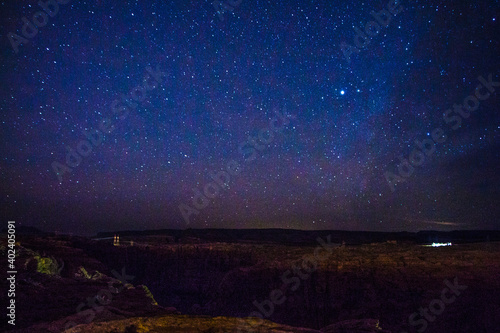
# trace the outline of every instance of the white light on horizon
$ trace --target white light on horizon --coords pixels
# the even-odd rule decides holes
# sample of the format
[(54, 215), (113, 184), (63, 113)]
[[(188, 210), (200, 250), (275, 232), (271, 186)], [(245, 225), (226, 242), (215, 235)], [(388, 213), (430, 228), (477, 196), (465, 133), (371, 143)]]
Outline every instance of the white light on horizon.
[(435, 247), (450, 246), (452, 246), (452, 243), (450, 242), (448, 243), (432, 243), (432, 245), (430, 246)]

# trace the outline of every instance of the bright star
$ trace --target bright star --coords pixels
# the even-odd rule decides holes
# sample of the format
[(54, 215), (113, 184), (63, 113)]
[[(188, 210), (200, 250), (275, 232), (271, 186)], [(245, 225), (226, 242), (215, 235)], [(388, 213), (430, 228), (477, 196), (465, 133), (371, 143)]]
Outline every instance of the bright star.
[(341, 95), (344, 95), (345, 93), (344, 89), (343, 91), (342, 89), (340, 92)]

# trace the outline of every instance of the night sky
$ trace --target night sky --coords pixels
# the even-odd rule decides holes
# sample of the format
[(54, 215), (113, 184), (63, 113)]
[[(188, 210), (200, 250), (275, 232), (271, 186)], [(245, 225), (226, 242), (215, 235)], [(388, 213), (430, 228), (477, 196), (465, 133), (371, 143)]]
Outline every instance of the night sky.
[(406, 230), (498, 229), (500, 213), (500, 144), (499, 1), (308, 1), (279, 1), (229, 0), (219, 4), (208, 1), (64, 1), (56, 8), (47, 1), (46, 12), (34, 1), (0, 1), (0, 63), (1, 219), (47, 230), (89, 235), (101, 231), (128, 229), (207, 228), (278, 228), (393, 231)]

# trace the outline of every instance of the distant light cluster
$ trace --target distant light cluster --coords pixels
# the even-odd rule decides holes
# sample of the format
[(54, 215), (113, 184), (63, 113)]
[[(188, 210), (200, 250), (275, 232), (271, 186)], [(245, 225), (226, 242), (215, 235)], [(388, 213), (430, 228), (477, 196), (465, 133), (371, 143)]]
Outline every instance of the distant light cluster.
[(430, 246), (435, 247), (451, 246), (452, 246), (452, 243), (450, 242), (448, 243), (432, 243), (432, 245)]

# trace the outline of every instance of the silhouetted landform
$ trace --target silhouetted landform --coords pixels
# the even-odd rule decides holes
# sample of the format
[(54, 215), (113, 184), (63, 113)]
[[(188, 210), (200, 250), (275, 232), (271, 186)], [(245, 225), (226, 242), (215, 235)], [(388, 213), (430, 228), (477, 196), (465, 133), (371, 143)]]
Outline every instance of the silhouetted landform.
[[(54, 235), (54, 233), (48, 233), (37, 228), (29, 226), (16, 226), (16, 234), (19, 235), (40, 235), (38, 236), (45, 235)], [(7, 228), (3, 228), (0, 233), (7, 233)]]
[[(272, 230), (218, 230), (213, 229), (159, 232), (119, 232), (119, 245), (113, 233), (101, 233), (98, 240), (81, 237), (48, 234), (18, 236), (16, 311), (16, 327), (1, 326), (14, 332), (226, 332), (393, 333), (414, 332), (425, 328), (424, 332), (497, 332), (500, 324), (500, 243), (496, 241), (497, 231), (472, 231), (470, 236), (463, 232), (381, 233)], [(458, 245), (433, 248), (416, 243), (463, 239)], [(0, 261), (6, 266), (6, 243), (2, 240)], [(489, 237), (489, 242), (478, 242), (483, 237)], [(6, 281), (2, 279), (1, 286), (6, 288)], [(319, 254), (316, 261), (309, 260)]]
[(104, 232), (98, 233), (96, 238), (112, 237), (117, 234), (123, 237), (156, 236), (167, 236), (164, 241), (185, 243), (200, 242), (221, 242), (240, 243), (245, 242), (270, 243), (294, 245), (315, 245), (317, 237), (331, 236), (333, 241), (337, 243), (345, 241), (347, 245), (357, 245), (389, 241), (410, 242), (417, 244), (428, 244), (434, 242), (468, 243), (494, 241), (500, 241), (500, 230), (462, 230), (446, 232), (436, 231), (404, 232), (373, 232), (351, 231), (335, 231), (329, 230), (313, 231), (286, 229), (191, 229), (181, 230), (165, 229), (162, 230), (124, 231)]

